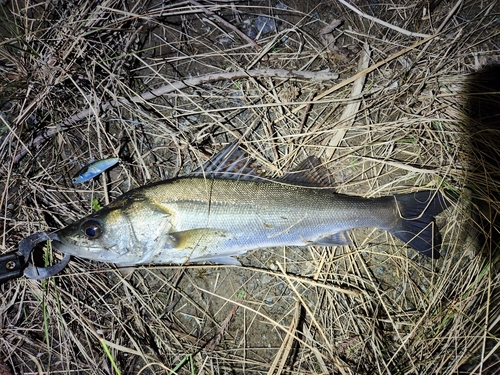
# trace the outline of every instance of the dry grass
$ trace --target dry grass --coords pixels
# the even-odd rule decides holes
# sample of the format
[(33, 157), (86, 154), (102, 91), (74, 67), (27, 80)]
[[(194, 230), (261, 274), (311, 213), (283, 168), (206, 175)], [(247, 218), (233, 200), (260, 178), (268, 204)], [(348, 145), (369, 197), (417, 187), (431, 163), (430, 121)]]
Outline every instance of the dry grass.
[[(45, 281), (19, 279), (0, 286), (0, 360), (16, 373), (171, 374), (249, 373), (256, 374), (491, 374), (499, 372), (500, 285), (496, 219), (499, 177), (498, 154), (499, 84), (483, 94), (500, 76), (470, 74), (498, 62), (500, 5), (494, 0), (433, 1), (437, 6), (429, 11), (426, 3), (353, 1), (361, 16), (341, 2), (286, 2), (287, 9), (265, 7), (259, 2), (177, 2), (165, 3), (105, 1), (32, 3), (13, 0), (0, 6), (0, 103), (3, 113), (0, 123), (2, 252), (14, 250), (19, 240), (34, 232), (55, 230), (91, 212), (93, 199), (104, 205), (131, 188), (190, 172), (228, 142), (238, 139), (271, 175), (281, 175), (309, 155), (320, 155), (339, 191), (364, 196), (379, 196), (425, 189), (449, 189), (459, 192), (459, 200), (439, 218), (445, 244), (440, 261), (423, 259), (384, 232), (368, 230), (354, 232), (355, 247), (256, 250), (240, 258), (245, 267), (199, 266), (142, 268), (126, 279), (110, 265), (75, 259), (61, 275)], [(339, 72), (338, 80), (250, 76), (246, 78), (201, 81), (184, 87), (178, 82), (215, 73), (272, 69)], [(89, 184), (73, 188), (70, 177), (91, 160), (120, 156), (122, 165)], [(278, 29), (256, 38), (257, 48), (241, 37), (230, 26), (246, 32), (259, 13), (277, 20)], [(320, 30), (341, 16), (345, 23), (333, 32), (335, 48), (324, 47)], [(357, 69), (366, 47), (366, 67)], [(482, 208), (478, 217), (470, 214), (475, 206)], [(163, 95), (146, 94), (159, 89)]]

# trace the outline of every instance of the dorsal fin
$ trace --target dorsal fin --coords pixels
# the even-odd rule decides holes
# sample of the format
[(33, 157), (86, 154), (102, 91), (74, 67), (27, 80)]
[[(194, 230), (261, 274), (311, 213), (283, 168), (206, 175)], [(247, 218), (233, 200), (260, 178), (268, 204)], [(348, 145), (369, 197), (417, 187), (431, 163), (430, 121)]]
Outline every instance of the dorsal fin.
[[(221, 178), (241, 180), (270, 180), (258, 174), (253, 160), (238, 146), (237, 141), (229, 144), (216, 154), (202, 166), (198, 168), (187, 176), (192, 177)], [(331, 188), (328, 179), (328, 171), (320, 162), (318, 158), (314, 156), (310, 156), (303, 161), (292, 171), (287, 173), (281, 178), (274, 180), (279, 182), (311, 187), (324, 187)]]
[(323, 166), (318, 158), (314, 156), (310, 156), (304, 160), (292, 171), (285, 174), (279, 181), (305, 186), (314, 187), (325, 187), (332, 188), (328, 180), (328, 170)]
[(188, 175), (189, 176), (213, 178), (214, 177), (219, 178), (252, 180), (263, 179), (258, 174), (253, 164), (254, 162), (244, 151), (239, 148), (237, 142), (232, 142), (215, 155), (202, 166), (198, 168)]

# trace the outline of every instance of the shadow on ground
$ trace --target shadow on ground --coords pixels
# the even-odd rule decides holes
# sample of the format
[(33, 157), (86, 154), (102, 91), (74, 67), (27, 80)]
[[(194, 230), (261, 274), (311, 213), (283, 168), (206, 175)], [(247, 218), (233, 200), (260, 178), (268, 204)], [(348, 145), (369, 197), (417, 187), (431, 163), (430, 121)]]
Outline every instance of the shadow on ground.
[[(475, 226), (478, 232), (479, 256), (483, 256), (490, 260), (492, 267), (491, 277), (494, 277), (500, 267), (499, 247), (500, 243), (500, 217), (499, 213), (500, 203), (500, 65), (492, 65), (482, 69), (471, 76), (466, 87), (467, 109), (467, 117), (464, 123), (468, 146), (469, 175), (466, 182), (472, 193), (473, 213)], [(499, 354), (494, 354), (482, 363), (482, 374), (498, 374), (500, 370), (500, 358)], [(496, 343), (497, 339), (488, 339), (486, 343), (485, 352), (491, 352)], [(479, 364), (475, 363), (471, 365), (463, 366), (460, 373), (468, 373)], [(488, 332), (494, 337), (499, 335), (498, 328), (494, 328), (493, 332)], [(494, 298), (490, 303), (492, 307), (499, 303), (498, 298)], [(482, 354), (478, 352), (476, 358), (483, 358)], [(493, 322), (496, 317), (490, 317)]]

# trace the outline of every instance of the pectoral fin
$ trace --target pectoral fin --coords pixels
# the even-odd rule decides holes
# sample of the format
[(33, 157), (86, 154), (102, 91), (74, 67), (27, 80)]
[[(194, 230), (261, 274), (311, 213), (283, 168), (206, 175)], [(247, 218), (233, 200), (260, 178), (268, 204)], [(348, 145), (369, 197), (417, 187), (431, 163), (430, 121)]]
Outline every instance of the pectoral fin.
[(186, 254), (186, 261), (191, 262), (209, 261), (222, 264), (241, 265), (237, 260), (225, 254), (216, 253), (218, 249), (223, 249), (225, 242), (230, 238), (231, 234), (227, 231), (210, 228), (195, 229), (170, 233), (168, 241), (172, 249), (180, 251)]
[(347, 231), (342, 231), (344, 232), (340, 232), (332, 234), (317, 238), (311, 241), (313, 245), (326, 246), (349, 246), (353, 244), (349, 236)]
[(201, 228), (197, 229), (193, 229), (184, 231), (169, 233), (169, 238), (173, 248), (195, 250), (203, 253), (207, 248), (216, 246), (230, 237), (230, 233), (227, 231), (209, 228)]

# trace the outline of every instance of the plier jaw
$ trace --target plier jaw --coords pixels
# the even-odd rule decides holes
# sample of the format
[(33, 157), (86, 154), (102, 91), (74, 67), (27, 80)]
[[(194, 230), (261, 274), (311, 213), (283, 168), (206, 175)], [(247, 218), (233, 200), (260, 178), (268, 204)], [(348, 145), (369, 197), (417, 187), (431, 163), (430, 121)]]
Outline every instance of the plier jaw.
[(20, 277), (23, 275), (29, 278), (36, 279), (43, 279), (53, 276), (66, 267), (71, 257), (69, 254), (65, 254), (61, 262), (48, 267), (38, 267), (31, 263), (30, 262), (31, 253), (34, 247), (38, 244), (45, 241), (51, 241), (57, 239), (57, 233), (51, 233), (39, 232), (27, 237), (20, 241), (18, 251), (14, 251), (0, 256), (0, 283)]

